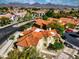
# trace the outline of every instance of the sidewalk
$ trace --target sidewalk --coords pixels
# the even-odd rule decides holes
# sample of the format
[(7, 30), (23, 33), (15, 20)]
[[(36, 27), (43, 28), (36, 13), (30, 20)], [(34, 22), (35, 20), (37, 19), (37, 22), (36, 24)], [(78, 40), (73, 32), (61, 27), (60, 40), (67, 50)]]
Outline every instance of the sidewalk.
[(0, 29), (2, 29), (12, 25), (17, 23), (18, 22), (13, 22), (13, 23), (0, 27)]
[(13, 41), (14, 40), (8, 40), (8, 41), (0, 50), (0, 56), (3, 56), (8, 53), (5, 53), (10, 51), (8, 51), (9, 47), (12, 47)]
[[(0, 29), (2, 29), (12, 25), (14, 25), (13, 27), (19, 27), (26, 24), (26, 23), (29, 23), (35, 20), (30, 20), (30, 21), (22, 22), (23, 23), (16, 22), (0, 27)], [(14, 25), (15, 24), (15, 25)]]
[(23, 22), (18, 24), (16, 24), (12, 27), (19, 27), (31, 22), (35, 21), (34, 20), (30, 20), (30, 21)]

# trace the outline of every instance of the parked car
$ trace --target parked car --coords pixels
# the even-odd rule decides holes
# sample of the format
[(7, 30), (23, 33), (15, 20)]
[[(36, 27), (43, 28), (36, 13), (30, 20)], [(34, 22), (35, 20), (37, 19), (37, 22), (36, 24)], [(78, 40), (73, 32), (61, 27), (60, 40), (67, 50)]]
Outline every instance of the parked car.
[(73, 30), (71, 29), (66, 29), (65, 33), (66, 32), (73, 32)]

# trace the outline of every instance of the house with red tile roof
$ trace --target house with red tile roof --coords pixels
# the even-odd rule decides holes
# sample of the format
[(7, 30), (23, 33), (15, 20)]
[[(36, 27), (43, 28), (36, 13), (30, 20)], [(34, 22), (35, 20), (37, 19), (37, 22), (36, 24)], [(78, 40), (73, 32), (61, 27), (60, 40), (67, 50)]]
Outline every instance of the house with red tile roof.
[(74, 24), (75, 25), (79, 23), (79, 20), (77, 20), (70, 18), (62, 18), (58, 19), (54, 18), (49, 18), (46, 20), (44, 20), (39, 18), (35, 20), (35, 23), (40, 26), (42, 27), (42, 26), (46, 25), (47, 27), (47, 25), (52, 23), (56, 21), (63, 25), (66, 25), (68, 23)]
[[(44, 37), (48, 38), (49, 37), (60, 37), (60, 33), (59, 35), (55, 29), (51, 30), (46, 30), (35, 27), (30, 28), (29, 30), (25, 30), (22, 32), (20, 33), (24, 35), (22, 37), (17, 39), (17, 41), (16, 45), (22, 47), (36, 46), (37, 46), (37, 45), (39, 41), (40, 40)], [(78, 22), (73, 19), (67, 18), (54, 19), (56, 18), (49, 18), (48, 20), (36, 19), (35, 22), (37, 24), (40, 26), (46, 25), (46, 26), (51, 23), (52, 23), (56, 20), (57, 21), (59, 21), (59, 23), (64, 25), (68, 23), (76, 24)]]
[(29, 31), (33, 29), (31, 29), (23, 32), (21, 33), (25, 35), (24, 36), (18, 39), (17, 40), (17, 44), (15, 45), (19, 46), (24, 47), (32, 46), (36, 46), (41, 38), (44, 37), (55, 36), (59, 37), (59, 34), (55, 31), (57, 30), (44, 30), (37, 28), (35, 30), (31, 31)]
[(41, 26), (46, 25), (48, 25), (48, 22), (46, 20), (40, 19), (36, 19), (35, 22), (36, 24)]
[(68, 23), (70, 23), (76, 25), (77, 24), (77, 20), (69, 18), (60, 18), (61, 23), (63, 24), (64, 22), (64, 25)]

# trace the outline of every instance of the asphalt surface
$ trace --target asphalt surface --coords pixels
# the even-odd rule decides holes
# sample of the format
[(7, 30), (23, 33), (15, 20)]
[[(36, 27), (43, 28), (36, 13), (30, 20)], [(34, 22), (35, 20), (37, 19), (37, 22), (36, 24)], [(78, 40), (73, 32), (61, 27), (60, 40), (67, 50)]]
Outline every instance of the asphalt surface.
[(13, 27), (13, 25), (10, 26), (3, 29), (0, 29), (0, 44), (1, 44), (7, 39), (8, 39), (9, 36), (15, 32), (18, 31), (18, 27)]
[(78, 34), (75, 32), (71, 32), (69, 33), (64, 33), (64, 37), (65, 41), (66, 41), (74, 46), (78, 47), (79, 49), (79, 34)]
[(0, 30), (0, 45), (6, 40), (7, 40), (9, 36), (19, 30), (19, 28), (23, 25), (34, 21), (32, 20), (29, 21), (17, 24), (14, 24), (5, 28), (1, 29)]

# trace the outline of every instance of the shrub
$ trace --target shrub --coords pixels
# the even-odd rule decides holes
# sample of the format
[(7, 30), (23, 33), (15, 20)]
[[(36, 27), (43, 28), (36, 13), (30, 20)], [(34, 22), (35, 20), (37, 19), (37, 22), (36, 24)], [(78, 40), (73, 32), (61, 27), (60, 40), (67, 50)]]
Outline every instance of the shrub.
[(0, 25), (3, 26), (11, 23), (11, 20), (9, 18), (5, 17), (1, 17), (0, 20)]
[(45, 20), (49, 19), (48, 18), (48, 16), (44, 15), (41, 17)]
[(75, 26), (75, 25), (71, 23), (68, 23), (65, 25), (69, 27), (67, 28), (74, 28)]
[(24, 49), (21, 53), (18, 49), (14, 49), (14, 50), (9, 52), (8, 57), (5, 59), (42, 59), (44, 58), (40, 57), (38, 52), (37, 52), (35, 47), (26, 47), (28, 48), (24, 48)]
[(64, 44), (59, 42), (56, 42), (53, 44), (50, 43), (48, 47), (48, 49), (57, 50), (63, 49), (64, 48)]
[(64, 48), (64, 47), (63, 43), (55, 42), (53, 46), (54, 49), (58, 50)]

